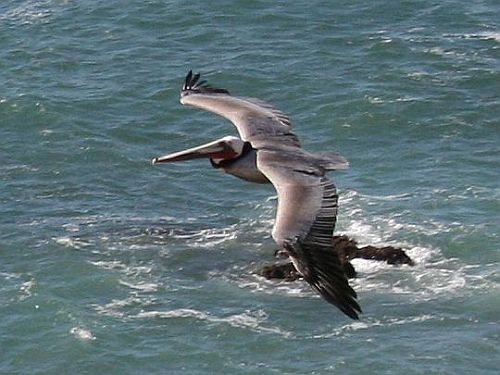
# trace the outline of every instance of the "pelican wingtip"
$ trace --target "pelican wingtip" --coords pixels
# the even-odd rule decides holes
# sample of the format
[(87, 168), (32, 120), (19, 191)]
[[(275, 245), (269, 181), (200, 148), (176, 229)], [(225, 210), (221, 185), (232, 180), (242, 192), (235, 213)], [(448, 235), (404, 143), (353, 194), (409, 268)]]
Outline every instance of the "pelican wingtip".
[(225, 89), (213, 87), (208, 85), (206, 80), (200, 80), (201, 74), (199, 73), (194, 74), (190, 69), (185, 78), (184, 84), (181, 91), (181, 98), (192, 93), (201, 93), (220, 94), (224, 94), (228, 95), (229, 91)]

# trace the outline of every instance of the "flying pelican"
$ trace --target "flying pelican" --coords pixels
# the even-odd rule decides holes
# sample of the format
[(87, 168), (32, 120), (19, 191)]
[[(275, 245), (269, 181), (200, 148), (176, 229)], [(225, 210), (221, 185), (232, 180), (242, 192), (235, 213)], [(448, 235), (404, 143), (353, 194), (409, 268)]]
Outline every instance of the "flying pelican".
[(279, 253), (289, 257), (297, 273), (328, 302), (334, 305), (351, 318), (358, 319), (361, 312), (356, 293), (348, 283), (345, 257), (333, 245), (333, 233), (336, 221), (338, 196), (335, 185), (326, 175), (328, 171), (348, 168), (348, 161), (336, 152), (309, 153), (301, 148), (299, 140), (293, 132), (289, 117), (266, 102), (254, 98), (233, 96), (225, 89), (210, 86), (196, 74), (189, 70), (182, 88), (180, 102), (215, 113), (231, 121), (236, 127), (240, 137), (228, 136), (203, 145), (152, 159), (153, 164), (203, 158), (209, 158), (212, 166), (244, 180), (259, 183), (271, 183), (277, 191), (278, 199), (276, 219), (272, 231), (272, 237), (280, 248)]

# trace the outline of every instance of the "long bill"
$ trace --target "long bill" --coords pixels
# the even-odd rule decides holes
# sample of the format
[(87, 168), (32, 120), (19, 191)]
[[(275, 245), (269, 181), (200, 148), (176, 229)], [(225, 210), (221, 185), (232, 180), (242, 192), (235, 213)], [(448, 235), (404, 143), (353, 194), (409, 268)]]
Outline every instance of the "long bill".
[(233, 156), (228, 154), (234, 154), (234, 152), (224, 141), (219, 139), (220, 140), (213, 141), (203, 145), (177, 152), (158, 157), (152, 158), (152, 164), (164, 163), (171, 162), (180, 161), (203, 158), (219, 158), (223, 159), (228, 156)]

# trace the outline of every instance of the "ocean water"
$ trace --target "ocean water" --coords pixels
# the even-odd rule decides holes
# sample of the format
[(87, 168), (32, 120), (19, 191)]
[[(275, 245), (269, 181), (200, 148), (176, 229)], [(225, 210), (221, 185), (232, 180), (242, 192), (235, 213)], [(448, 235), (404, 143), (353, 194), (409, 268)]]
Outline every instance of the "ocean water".
[[(492, 0), (450, 1), (192, 1), (6, 0), (0, 6), (0, 372), (4, 374), (375, 374), (496, 374), (500, 365), (499, 225), (500, 221), (500, 56), (499, 3)], [(275, 213), (276, 195), (272, 187), (251, 184), (220, 173), (203, 160), (152, 167), (150, 158), (237, 133), (225, 119), (179, 104), (179, 89), (189, 68), (200, 72), (212, 83), (236, 94), (263, 98), (290, 115), (305, 148), (312, 151), (337, 150), (350, 161), (351, 169), (331, 174), (341, 193), (337, 232), (352, 236), (362, 244), (402, 246), (416, 261), (415, 267), (356, 261), (359, 277), (352, 282), (364, 312), (359, 321), (352, 321), (316, 295), (306, 284), (265, 281), (254, 272), (273, 258), (275, 247), (270, 235)]]

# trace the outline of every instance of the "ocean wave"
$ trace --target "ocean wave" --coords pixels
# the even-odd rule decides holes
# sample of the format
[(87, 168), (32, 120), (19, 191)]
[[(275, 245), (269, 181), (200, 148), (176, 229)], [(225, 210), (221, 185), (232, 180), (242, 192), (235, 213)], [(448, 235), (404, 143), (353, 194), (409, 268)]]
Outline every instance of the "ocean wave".
[(375, 327), (384, 327), (398, 325), (403, 325), (412, 324), (435, 320), (441, 321), (444, 318), (428, 314), (422, 314), (424, 315), (413, 316), (402, 318), (392, 318), (376, 319), (368, 318), (361, 321), (353, 321), (345, 324), (327, 333), (322, 333), (313, 335), (312, 338), (319, 339), (319, 338), (324, 339), (339, 336), (348, 336), (357, 332), (357, 331), (368, 330)]
[(257, 274), (253, 265), (251, 270), (247, 267), (240, 267), (239, 271), (232, 274), (227, 273), (220, 275), (213, 272), (212, 277), (217, 277), (229, 283), (234, 284), (238, 287), (249, 290), (253, 293), (261, 293), (273, 295), (278, 294), (296, 297), (308, 297), (315, 296), (315, 294), (306, 283), (301, 281), (293, 282), (288, 282), (280, 280), (269, 280)]
[(5, 20), (19, 22), (23, 24), (31, 24), (43, 22), (47, 22), (54, 12), (53, 1), (49, 0), (29, 0), (23, 2), (19, 5), (7, 11), (2, 15), (0, 17), (1, 20)]
[(141, 281), (133, 283), (128, 281), (123, 280), (119, 280), (119, 284), (127, 287), (131, 289), (136, 290), (143, 292), (156, 292), (160, 286), (156, 283), (148, 282)]
[[(372, 245), (379, 246), (390, 245), (403, 248), (415, 262), (415, 266), (395, 266), (382, 262), (359, 259), (352, 260), (359, 277), (350, 281), (359, 293), (379, 293), (404, 296), (410, 302), (453, 299), (459, 296), (470, 295), (487, 286), (493, 287), (493, 282), (478, 274), (478, 270), (459, 259), (446, 257), (440, 248), (424, 242), (414, 243), (415, 234), (427, 237), (466, 229), (463, 224), (456, 222), (444, 222), (431, 219), (418, 223), (406, 223), (401, 215), (395, 214), (384, 217), (379, 216), (371, 218), (366, 213), (365, 207), (375, 201), (390, 202), (405, 201), (412, 198), (411, 194), (402, 194), (382, 196), (363, 195), (353, 190), (341, 196), (341, 203), (345, 217), (341, 231), (336, 234), (345, 234), (355, 239), (362, 245)], [(270, 294), (278, 293), (296, 297), (310, 297), (316, 294), (303, 282), (284, 282), (266, 280), (255, 273), (260, 264), (248, 266), (242, 266), (241, 271), (233, 274), (218, 275), (227, 281), (255, 292)]]
[(0, 272), (0, 291), (6, 296), (10, 294), (12, 297), (12, 299), (16, 299), (22, 301), (34, 295), (37, 285), (35, 278), (31, 274), (8, 272)]
[[(434, 218), (427, 219), (419, 223), (414, 221), (408, 223), (403, 214), (398, 213), (370, 218), (365, 209), (373, 202), (381, 201), (393, 202), (410, 198), (408, 194), (381, 196), (364, 195), (355, 191), (351, 191), (341, 197), (341, 204), (348, 219), (343, 221), (342, 232), (354, 238), (362, 245), (372, 245), (379, 246), (390, 245), (403, 248), (416, 263), (414, 267), (407, 266), (395, 267), (386, 263), (360, 259), (352, 260), (359, 277), (350, 282), (359, 293), (378, 293), (402, 295), (410, 302), (453, 299), (459, 296), (470, 296), (486, 288), (494, 287), (494, 282), (484, 275), (484, 266), (471, 266), (459, 258), (447, 257), (441, 248), (425, 240), (429, 238), (457, 233), (466, 233), (471, 229), (464, 224), (456, 221), (441, 221)], [(414, 239), (420, 239), (417, 244)], [(447, 196), (452, 193), (446, 192)]]
[(79, 339), (86, 341), (91, 341), (96, 339), (96, 338), (92, 333), (90, 330), (84, 328), (79, 326), (75, 326), (70, 329), (69, 333)]
[(201, 311), (194, 309), (174, 309), (176, 310), (160, 311), (146, 311), (138, 313), (135, 317), (139, 319), (145, 319), (158, 318), (165, 319), (188, 318), (192, 318), (213, 324), (226, 324), (238, 328), (248, 329), (255, 332), (277, 334), (281, 336), (288, 337), (292, 336), (291, 332), (286, 331), (278, 327), (267, 325), (268, 317), (267, 313), (261, 309), (254, 311), (246, 310), (245, 312), (238, 314), (232, 314), (225, 316), (218, 316), (208, 312)]
[(343, 196), (339, 197), (340, 204), (346, 202), (356, 196), (362, 199), (366, 200), (385, 201), (391, 202), (392, 201), (408, 200), (412, 198), (414, 194), (408, 193), (395, 194), (385, 195), (371, 195), (359, 193), (351, 190), (345, 197)]
[(36, 280), (32, 278), (32, 279), (29, 280), (22, 283), (19, 289), (19, 290), (21, 294), (20, 300), (23, 300), (28, 298), (32, 296), (33, 295), (37, 285)]
[(88, 263), (105, 270), (110, 270), (117, 271), (122, 275), (118, 280), (118, 284), (127, 288), (131, 291), (150, 293), (155, 292), (159, 289), (160, 285), (158, 281), (153, 279), (157, 276), (152, 275), (153, 267), (147, 264), (135, 264), (131, 265), (117, 260), (100, 260), (96, 261), (88, 261)]
[[(414, 234), (424, 234), (428, 236), (451, 232), (458, 229), (463, 230), (465, 225), (455, 221), (449, 222), (440, 221), (431, 218), (418, 222), (409, 222), (404, 218), (411, 215), (406, 205), (401, 205), (398, 211), (383, 215), (374, 215), (370, 217), (366, 210), (366, 206), (381, 206), (381, 202), (393, 202), (408, 201), (414, 199), (425, 199), (413, 193), (405, 193), (394, 195), (370, 195), (364, 194), (354, 191), (349, 191), (340, 197), (339, 204), (342, 208), (342, 215), (348, 219), (340, 218), (345, 227), (340, 230), (346, 234), (351, 235), (363, 244), (381, 245), (385, 244), (389, 244), (397, 246), (393, 239), (396, 235), (401, 233)], [(454, 196), (446, 191), (446, 199), (450, 199)], [(434, 195), (439, 192), (433, 192)]]
[(54, 237), (53, 239), (56, 243), (65, 247), (72, 248), (78, 250), (82, 249), (82, 248), (90, 246), (92, 243), (88, 241), (84, 240), (77, 236), (72, 237), (68, 236), (62, 236), (58, 237)]
[(183, 222), (169, 216), (153, 217), (129, 217), (125, 218), (112, 215), (92, 215), (72, 218), (71, 221), (59, 224), (67, 234), (56, 236), (52, 238), (57, 244), (71, 248), (80, 249), (93, 245), (99, 244), (111, 250), (123, 247), (133, 250), (148, 248), (152, 245), (167, 245), (173, 241), (179, 241), (195, 248), (200, 247), (204, 248), (218, 246), (224, 242), (234, 240), (238, 233), (236, 224), (220, 227), (214, 227), (200, 222), (194, 219)]
[(155, 297), (135, 291), (130, 293), (126, 298), (113, 298), (110, 302), (103, 304), (92, 304), (93, 309), (99, 314), (127, 320), (131, 318), (136, 314), (149, 307), (158, 305)]
[[(100, 242), (103, 249), (97, 251), (90, 263), (102, 269), (118, 272), (117, 283), (129, 293), (125, 299), (115, 299), (105, 305), (95, 306), (97, 312), (123, 318), (129, 318), (138, 314), (159, 299), (166, 299), (158, 294), (166, 288), (173, 293), (190, 285), (190, 279), (172, 280), (176, 273), (191, 267), (188, 263), (176, 267), (171, 274), (165, 274), (161, 267), (174, 267), (173, 261), (156, 269), (157, 255), (151, 254), (159, 251), (169, 259), (176, 254), (175, 247), (182, 243), (182, 257), (175, 261), (188, 262), (190, 257), (185, 258), (185, 247), (193, 249), (199, 248), (222, 249), (235, 246), (249, 248), (243, 257), (239, 251), (234, 263), (224, 262), (223, 268), (213, 265), (216, 270), (207, 262), (205, 275), (249, 290), (253, 293), (279, 294), (297, 298), (321, 298), (304, 282), (281, 282), (267, 280), (257, 275), (256, 269), (264, 259), (260, 247), (266, 247), (268, 261), (272, 261), (272, 239), (267, 245), (270, 230), (274, 221), (273, 213), (275, 202), (269, 201), (255, 205), (254, 218), (251, 213), (237, 223), (215, 228), (197, 222), (183, 223), (167, 217), (163, 222), (149, 218), (136, 218), (132, 220), (121, 218), (89, 218), (79, 221), (71, 221), (63, 226), (68, 235), (56, 238), (56, 243), (81, 250), (93, 242)], [(360, 245), (391, 245), (403, 248), (416, 263), (414, 267), (407, 266), (395, 267), (386, 263), (359, 259), (352, 261), (360, 277), (351, 281), (352, 285), (360, 294), (360, 300), (363, 304), (363, 294), (373, 294), (400, 295), (410, 303), (414, 302), (453, 298), (457, 296), (472, 293), (489, 284), (483, 279), (477, 277), (477, 271), (458, 259), (445, 257), (440, 248), (424, 243), (414, 243), (414, 234), (431, 235), (456, 230), (460, 223), (446, 223), (431, 220), (421, 223), (405, 223), (403, 217), (397, 214), (373, 218), (366, 214), (366, 207), (375, 202), (396, 202), (409, 200), (413, 195), (403, 194), (380, 196), (363, 195), (355, 191), (347, 191), (340, 199), (343, 209), (342, 232), (359, 241)], [(143, 250), (144, 258), (137, 260), (138, 250)], [(105, 229), (101, 230), (100, 223), (103, 219)], [(251, 255), (254, 259), (244, 264)], [(128, 251), (114, 252), (109, 249)], [(176, 288), (168, 285), (181, 285)]]
[(205, 248), (209, 247), (218, 246), (222, 244), (227, 241), (234, 240), (236, 237), (236, 225), (237, 224), (222, 228), (210, 229), (204, 229), (199, 231), (195, 233), (189, 238), (187, 240), (189, 244), (195, 247), (200, 247)]
[(387, 104), (391, 103), (410, 102), (415, 102), (420, 100), (420, 98), (416, 97), (405, 96), (394, 98), (384, 98), (365, 95), (365, 97), (369, 102), (371, 104)]
[(485, 31), (483, 32), (476, 33), (456, 34), (446, 34), (445, 37), (455, 38), (466, 39), (474, 39), (487, 41), (491, 41), (500, 42), (500, 32), (496, 31)]

